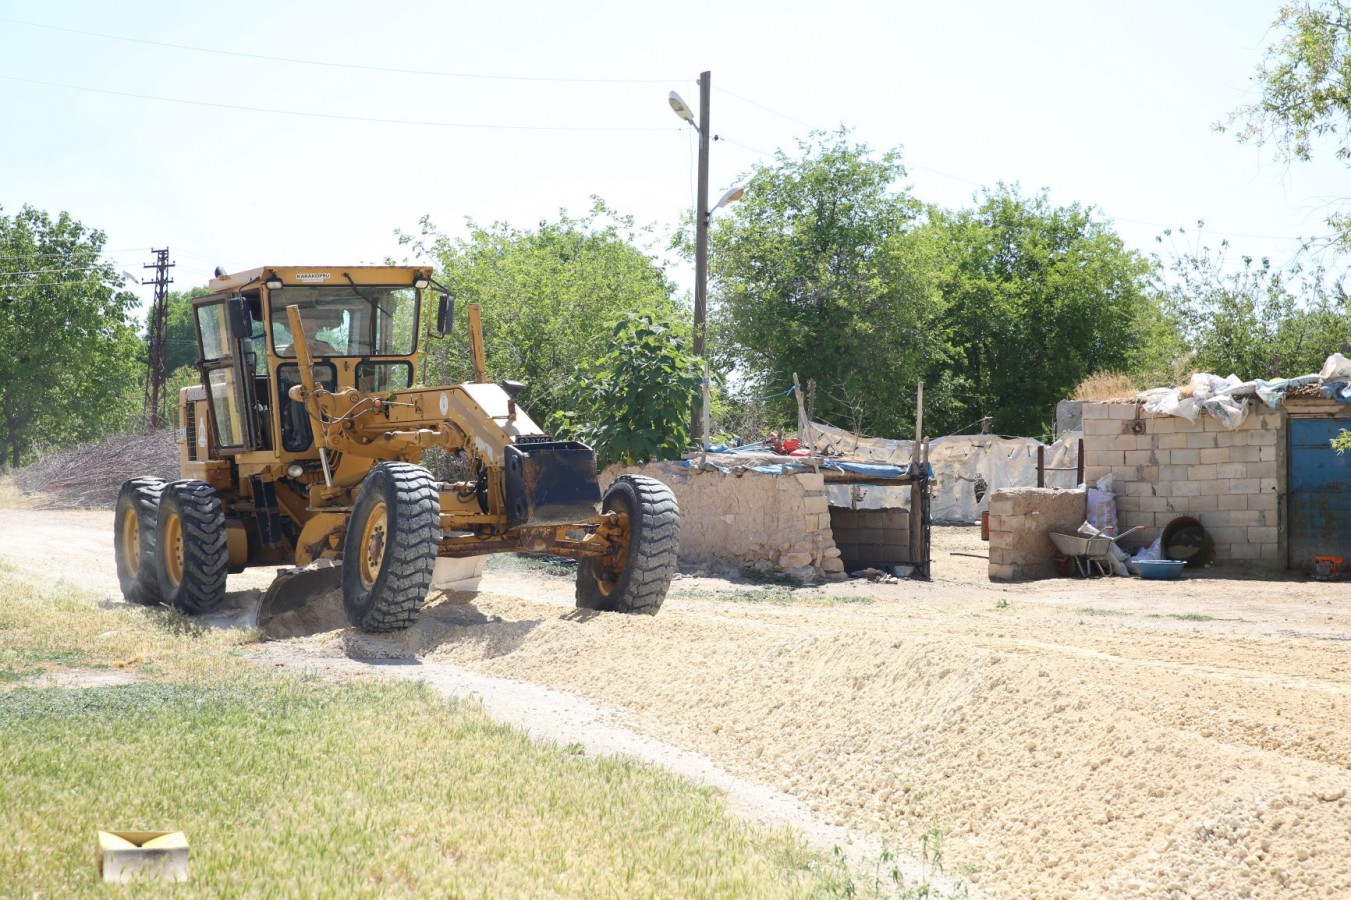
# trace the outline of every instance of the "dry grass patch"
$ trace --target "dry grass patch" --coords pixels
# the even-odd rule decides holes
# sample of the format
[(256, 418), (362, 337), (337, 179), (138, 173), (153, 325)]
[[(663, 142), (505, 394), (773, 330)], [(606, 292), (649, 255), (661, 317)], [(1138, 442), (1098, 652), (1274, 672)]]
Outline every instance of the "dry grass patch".
[[(730, 818), (719, 795), (669, 774), (622, 758), (592, 760), (494, 723), (472, 704), (450, 701), (418, 683), (377, 681), (338, 685), (310, 677), (259, 670), (236, 652), (251, 639), (247, 633), (184, 629), (173, 617), (138, 609), (104, 608), (62, 589), (43, 589), (0, 570), (0, 673), (0, 767), (6, 774), (0, 833), (18, 837), (0, 847), (0, 884), (19, 895), (83, 896), (98, 891), (93, 849), (96, 829), (169, 829), (186, 831), (193, 846), (189, 880), (174, 896), (270, 895), (283, 896), (799, 896), (849, 891), (848, 877), (787, 833), (767, 833)], [(73, 669), (113, 671), (134, 668), (141, 680), (108, 687), (32, 687), (31, 679)]]
[(1077, 401), (1097, 401), (1133, 398), (1143, 389), (1136, 380), (1127, 374), (1118, 372), (1098, 372), (1087, 377), (1077, 386), (1070, 398)]

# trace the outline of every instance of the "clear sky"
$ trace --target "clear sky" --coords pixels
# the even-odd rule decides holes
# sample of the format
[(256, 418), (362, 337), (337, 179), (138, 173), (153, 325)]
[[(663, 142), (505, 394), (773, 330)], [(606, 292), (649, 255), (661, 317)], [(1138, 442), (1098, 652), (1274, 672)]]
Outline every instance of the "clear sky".
[(1227, 236), (1236, 251), (1285, 262), (1301, 237), (1321, 232), (1328, 202), (1345, 193), (1346, 169), (1331, 158), (1287, 166), (1211, 127), (1253, 94), (1250, 77), (1271, 34), (1277, 1), (1226, 0), (855, 2), (513, 2), (154, 2), (0, 1), (0, 206), (11, 215), (23, 204), (71, 214), (108, 234), (109, 254), (121, 268), (140, 274), (153, 246), (172, 249), (177, 289), (205, 283), (213, 267), (371, 262), (403, 254), (392, 234), (428, 215), (446, 231), (460, 230), (465, 217), (528, 226), (565, 208), (582, 214), (593, 194), (667, 233), (693, 201), (696, 143), (665, 99), (673, 88), (696, 106), (698, 72), (713, 71), (712, 197), (811, 129), (848, 126), (875, 150), (901, 146), (915, 196), (946, 206), (964, 206), (981, 186), (1003, 181), (1100, 208), (1130, 245), (1151, 252), (1160, 228), (1206, 221), (1211, 242)]

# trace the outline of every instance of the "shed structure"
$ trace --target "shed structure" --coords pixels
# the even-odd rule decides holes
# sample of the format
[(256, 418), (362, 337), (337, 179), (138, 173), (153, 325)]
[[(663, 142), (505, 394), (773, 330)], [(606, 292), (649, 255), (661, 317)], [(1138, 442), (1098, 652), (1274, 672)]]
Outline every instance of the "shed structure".
[(1150, 541), (1175, 519), (1186, 515), (1199, 520), (1213, 539), (1216, 563), (1256, 568), (1313, 571), (1315, 556), (1341, 556), (1351, 563), (1351, 455), (1342, 457), (1328, 443), (1343, 427), (1351, 429), (1351, 405), (1320, 398), (1289, 395), (1275, 411), (1258, 402), (1239, 426), (1231, 430), (1207, 414), (1195, 419), (1147, 413), (1139, 400), (1086, 402), (1082, 408), (1086, 483), (1092, 485), (1105, 475), (1113, 474), (1120, 529), (1143, 525)]

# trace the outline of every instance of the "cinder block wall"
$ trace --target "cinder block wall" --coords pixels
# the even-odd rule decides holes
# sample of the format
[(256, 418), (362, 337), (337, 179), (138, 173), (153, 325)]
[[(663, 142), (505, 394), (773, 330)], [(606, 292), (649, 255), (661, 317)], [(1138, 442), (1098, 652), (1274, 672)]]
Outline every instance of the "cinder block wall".
[(882, 566), (911, 562), (909, 548), (909, 510), (901, 508), (857, 509), (831, 506), (830, 515), (832, 532), (846, 571), (851, 572), (870, 566)]
[(1114, 475), (1120, 529), (1144, 525), (1146, 539), (1152, 541), (1171, 520), (1183, 515), (1197, 518), (1214, 539), (1216, 562), (1262, 568), (1284, 568), (1286, 555), (1281, 523), (1282, 499), (1286, 490), (1286, 446), (1283, 415), (1258, 403), (1238, 429), (1228, 431), (1215, 418), (1202, 414), (1194, 423), (1179, 417), (1149, 415), (1134, 400), (1085, 403), (1083, 417), (1086, 484), (1092, 485), (1109, 472)]
[(990, 521), (989, 565), (988, 576), (993, 581), (1031, 580), (1052, 577), (1057, 574), (1053, 563), (1058, 551), (1046, 532), (1053, 531), (1073, 533), (1084, 523), (1086, 491), (1042, 488), (1013, 488), (996, 490), (991, 496), (989, 505)]
[(718, 471), (703, 471), (667, 461), (639, 467), (609, 467), (601, 475), (602, 490), (620, 474), (631, 473), (655, 478), (670, 486), (683, 513), (679, 555), (681, 563), (770, 564), (776, 569), (804, 580), (845, 571), (833, 537), (823, 475), (812, 473), (793, 475), (769, 475), (747, 471), (740, 475)]

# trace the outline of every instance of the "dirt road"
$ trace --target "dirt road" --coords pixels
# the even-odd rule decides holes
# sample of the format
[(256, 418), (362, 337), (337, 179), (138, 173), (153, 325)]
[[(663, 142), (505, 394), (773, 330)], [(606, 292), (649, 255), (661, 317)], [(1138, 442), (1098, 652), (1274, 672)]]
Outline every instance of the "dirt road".
[[(265, 646), (264, 653), (303, 664), (345, 666), (370, 657), (407, 662), (377, 668), (403, 675), (439, 663), (560, 692), (538, 698), (578, 697), (622, 727), (706, 760), (735, 777), (781, 790), (835, 825), (890, 835), (895, 845), (913, 848), (934, 824), (943, 830), (946, 869), (1000, 896), (1351, 896), (1351, 618), (1347, 585), (1205, 576), (1176, 583), (1113, 579), (991, 586), (978, 555), (985, 551), (973, 529), (937, 529), (934, 582), (789, 591), (704, 578), (681, 578), (659, 617), (580, 613), (570, 607), (571, 580), (521, 562), (500, 562), (472, 602), (433, 604), (417, 628), (392, 638), (337, 631)], [(0, 511), (0, 559), (112, 595), (109, 514)], [(73, 532), (82, 560), (68, 559)]]

